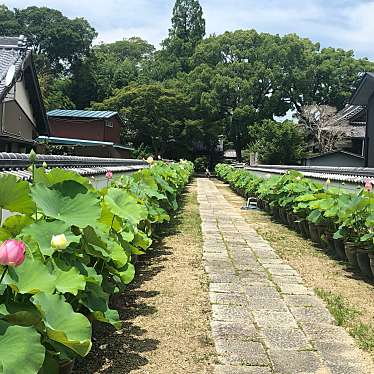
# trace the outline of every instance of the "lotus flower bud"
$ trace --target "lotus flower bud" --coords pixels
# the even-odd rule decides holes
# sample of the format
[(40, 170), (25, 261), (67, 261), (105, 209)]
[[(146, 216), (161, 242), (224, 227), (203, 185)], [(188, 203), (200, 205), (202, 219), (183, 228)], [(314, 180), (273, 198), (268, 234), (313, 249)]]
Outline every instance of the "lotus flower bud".
[(67, 248), (69, 244), (64, 234), (59, 234), (61, 235), (53, 235), (51, 241), (51, 247), (54, 249), (58, 250), (62, 250)]
[(25, 249), (26, 251), (25, 245), (22, 241), (14, 240), (7, 240), (1, 244), (0, 249), (0, 265), (12, 266), (16, 267), (22, 264), (25, 258)]
[(107, 171), (107, 174), (106, 172), (105, 176), (108, 180), (112, 179), (113, 175), (112, 171)]
[(331, 180), (328, 178), (326, 181), (327, 186), (329, 184), (331, 184)]
[(154, 163), (154, 160), (152, 156), (149, 156), (146, 160), (147, 163), (151, 165), (152, 164)]
[(34, 150), (31, 150), (29, 156), (30, 161), (33, 163), (36, 161), (37, 157), (37, 155)]
[(298, 175), (296, 178), (297, 181), (300, 181), (301, 179), (300, 175), (299, 177)]
[(365, 181), (365, 185), (364, 187), (366, 191), (371, 192), (373, 190), (373, 186), (372, 182), (368, 179)]
[(47, 168), (48, 166), (46, 162), (44, 161), (42, 165), (44, 167), (42, 168)]

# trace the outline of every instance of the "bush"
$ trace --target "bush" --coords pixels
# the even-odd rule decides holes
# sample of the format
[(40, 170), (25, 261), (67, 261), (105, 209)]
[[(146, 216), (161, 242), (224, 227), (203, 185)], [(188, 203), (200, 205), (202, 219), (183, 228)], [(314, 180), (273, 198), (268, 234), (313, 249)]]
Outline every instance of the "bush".
[(205, 171), (208, 166), (208, 159), (205, 157), (197, 157), (194, 161), (194, 167), (196, 172), (205, 172)]
[(250, 150), (258, 153), (260, 162), (264, 164), (278, 164), (289, 165), (296, 164), (303, 158), (305, 145), (304, 137), (299, 128), (291, 121), (277, 122), (270, 120), (265, 120), (260, 123), (253, 126), (250, 130), (251, 138), (254, 140)]

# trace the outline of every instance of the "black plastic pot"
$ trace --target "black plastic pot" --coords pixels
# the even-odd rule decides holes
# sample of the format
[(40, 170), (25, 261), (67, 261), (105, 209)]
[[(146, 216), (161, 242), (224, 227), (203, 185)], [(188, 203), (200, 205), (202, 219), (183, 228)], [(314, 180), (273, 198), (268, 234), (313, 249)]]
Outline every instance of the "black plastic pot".
[(326, 246), (327, 250), (333, 252), (335, 252), (335, 249), (333, 235), (331, 232), (326, 229), (323, 235), (324, 235), (324, 239)]
[(374, 251), (369, 251), (368, 255), (369, 257), (371, 270), (374, 275)]
[(257, 207), (260, 209), (264, 209), (264, 201), (265, 200), (259, 199), (257, 201)]
[(371, 269), (370, 263), (369, 252), (367, 249), (359, 248), (357, 250), (357, 259), (358, 265), (363, 275), (369, 278), (373, 278), (373, 273)]
[(345, 253), (345, 245), (343, 240), (341, 239), (333, 239), (334, 246), (335, 250), (336, 256), (339, 260), (346, 261), (347, 259), (347, 257)]
[(307, 221), (304, 219), (299, 219), (299, 220), (298, 224), (301, 235), (306, 239), (310, 238), (309, 237), (309, 230)]
[(309, 222), (309, 227), (310, 237), (312, 241), (318, 244), (320, 244), (320, 239), (319, 235), (318, 230), (315, 224), (311, 222)]
[(280, 222), (281, 220), (279, 211), (279, 207), (273, 206), (272, 209), (273, 216), (276, 221)]
[(283, 225), (288, 225), (287, 214), (285, 209), (281, 207), (279, 209), (279, 214), (281, 223), (285, 224)]
[(358, 247), (356, 243), (349, 242), (345, 242), (345, 253), (350, 264), (353, 268), (357, 268), (359, 267), (357, 259), (357, 251)]
[(59, 374), (70, 374), (72, 373), (74, 368), (75, 360), (70, 360), (72, 361), (65, 361), (60, 363), (59, 366)]

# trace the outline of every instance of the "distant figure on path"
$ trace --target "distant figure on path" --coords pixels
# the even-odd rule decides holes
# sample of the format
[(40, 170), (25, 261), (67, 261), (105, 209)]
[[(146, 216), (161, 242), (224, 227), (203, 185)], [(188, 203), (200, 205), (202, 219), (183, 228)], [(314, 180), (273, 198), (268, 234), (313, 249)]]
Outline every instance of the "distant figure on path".
[(209, 178), (211, 177), (211, 174), (208, 168), (206, 168), (205, 172), (205, 176)]

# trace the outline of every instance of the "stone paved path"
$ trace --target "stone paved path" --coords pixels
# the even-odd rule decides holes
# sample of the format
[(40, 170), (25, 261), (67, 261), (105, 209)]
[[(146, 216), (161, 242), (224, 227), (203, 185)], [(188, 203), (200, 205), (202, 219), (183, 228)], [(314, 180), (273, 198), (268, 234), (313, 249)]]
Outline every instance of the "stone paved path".
[(373, 367), (356, 346), (353, 340), (344, 329), (335, 325), (331, 316), (321, 301), (314, 295), (313, 291), (305, 287), (298, 273), (281, 259), (267, 242), (259, 236), (251, 225), (245, 222), (239, 211), (226, 200), (210, 179), (199, 178), (198, 183), (198, 196), (204, 241), (204, 264), (210, 280), (209, 293), (212, 306), (212, 320), (211, 325), (219, 362), (215, 369), (215, 374), (295, 374), (299, 373), (336, 374), (369, 374), (374, 373)]

